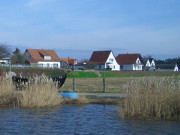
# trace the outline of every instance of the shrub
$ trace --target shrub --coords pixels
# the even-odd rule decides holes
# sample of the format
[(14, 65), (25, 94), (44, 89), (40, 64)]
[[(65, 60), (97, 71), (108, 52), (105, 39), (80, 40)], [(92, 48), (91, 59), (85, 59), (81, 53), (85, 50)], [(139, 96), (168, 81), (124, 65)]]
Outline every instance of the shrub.
[(119, 110), (118, 108), (119, 116), (122, 118), (144, 119), (180, 119), (180, 82), (179, 78), (171, 77), (143, 77), (145, 78), (140, 78), (137, 80), (132, 80), (129, 84), (129, 86), (126, 92), (127, 96), (119, 105)]

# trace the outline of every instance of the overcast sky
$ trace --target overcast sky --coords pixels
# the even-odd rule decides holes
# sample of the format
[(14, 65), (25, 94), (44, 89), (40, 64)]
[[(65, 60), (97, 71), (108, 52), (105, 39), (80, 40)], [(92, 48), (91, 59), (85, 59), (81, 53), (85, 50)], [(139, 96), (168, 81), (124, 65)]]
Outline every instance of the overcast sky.
[(12, 47), (17, 47), (23, 50), (28, 49), (52, 49), (56, 51), (60, 58), (69, 57), (80, 59), (89, 58), (93, 51), (102, 50), (112, 50), (115, 55), (125, 53), (140, 53), (142, 56), (151, 55), (156, 59), (162, 59), (180, 57), (180, 0), (0, 0), (0, 43), (6, 43)]

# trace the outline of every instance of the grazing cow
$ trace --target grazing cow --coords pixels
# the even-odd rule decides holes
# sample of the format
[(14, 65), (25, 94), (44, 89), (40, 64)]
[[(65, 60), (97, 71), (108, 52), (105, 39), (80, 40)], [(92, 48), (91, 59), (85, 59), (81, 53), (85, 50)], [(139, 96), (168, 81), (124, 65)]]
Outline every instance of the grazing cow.
[(58, 88), (62, 88), (61, 87), (64, 83), (67, 77), (67, 72), (65, 75), (57, 77), (52, 77), (53, 82), (57, 82), (58, 84)]
[(26, 87), (25, 86), (25, 84), (28, 83), (28, 79), (26, 78), (17, 77), (13, 76), (12, 78), (13, 84), (17, 85), (16, 86), (16, 89), (22, 89), (22, 86)]
[[(16, 86), (16, 88), (20, 88), (20, 86), (26, 86), (24, 85), (28, 83), (28, 78), (24, 78), (18, 77), (13, 76), (12, 78), (13, 84), (17, 85)], [(53, 82), (57, 82), (58, 86), (59, 89), (64, 83), (66, 79), (67, 75), (67, 72), (65, 75), (57, 77), (51, 77), (53, 81)]]

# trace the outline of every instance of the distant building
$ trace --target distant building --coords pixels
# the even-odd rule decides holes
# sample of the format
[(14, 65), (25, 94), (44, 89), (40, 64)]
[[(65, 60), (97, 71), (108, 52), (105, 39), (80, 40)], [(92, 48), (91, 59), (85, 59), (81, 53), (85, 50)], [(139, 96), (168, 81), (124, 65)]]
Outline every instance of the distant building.
[(10, 64), (10, 58), (4, 58), (0, 60), (0, 64)]
[(156, 71), (179, 71), (179, 69), (177, 65), (178, 64), (157, 64), (156, 67)]
[(71, 58), (67, 57), (69, 58), (61, 58), (61, 60), (65, 61), (69, 66), (78, 64), (78, 63), (77, 59)]
[(74, 68), (78, 63), (77, 59), (71, 58), (67, 57), (69, 58), (62, 58), (60, 59), (68, 64), (66, 65), (68, 69), (69, 68), (74, 69)]
[(145, 69), (143, 70), (154, 71), (156, 66), (155, 63), (154, 59), (152, 58), (147, 59), (144, 63), (145, 63), (144, 68)]
[(116, 61), (116, 60), (112, 51), (94, 51), (91, 56), (89, 62), (94, 63), (96, 65), (95, 68), (97, 70), (105, 70), (118, 71), (120, 70), (120, 66), (119, 65)]
[(121, 70), (124, 70), (128, 71), (132, 70), (133, 71), (141, 71), (143, 67), (143, 60), (140, 54), (119, 54), (116, 58), (116, 60), (120, 66)]
[(25, 54), (27, 57), (27, 61), (26, 59), (25, 64), (35, 65), (39, 67), (54, 68), (61, 68), (60, 61), (61, 63), (61, 60), (54, 50), (50, 50), (38, 49), (26, 49)]
[(87, 63), (83, 61), (84, 62), (78, 63), (74, 66), (74, 69), (86, 69), (86, 65)]

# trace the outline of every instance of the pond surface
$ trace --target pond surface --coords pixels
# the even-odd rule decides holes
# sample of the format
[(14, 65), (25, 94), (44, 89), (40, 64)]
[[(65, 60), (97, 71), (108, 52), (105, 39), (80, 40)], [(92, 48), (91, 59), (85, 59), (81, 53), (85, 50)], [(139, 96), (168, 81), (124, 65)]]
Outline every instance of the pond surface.
[(119, 119), (115, 112), (116, 112), (117, 108), (116, 106), (108, 105), (96, 105), (76, 106), (64, 105), (64, 106), (48, 109), (41, 109), (37, 110), (33, 109), (27, 110), (29, 109), (5, 108), (0, 108), (0, 135), (22, 135), (26, 134), (41, 135), (64, 135), (62, 134), (69, 135), (137, 135), (141, 134), (158, 135), (164, 135), (168, 134), (175, 135), (180, 133), (180, 121), (155, 121), (125, 120)]

